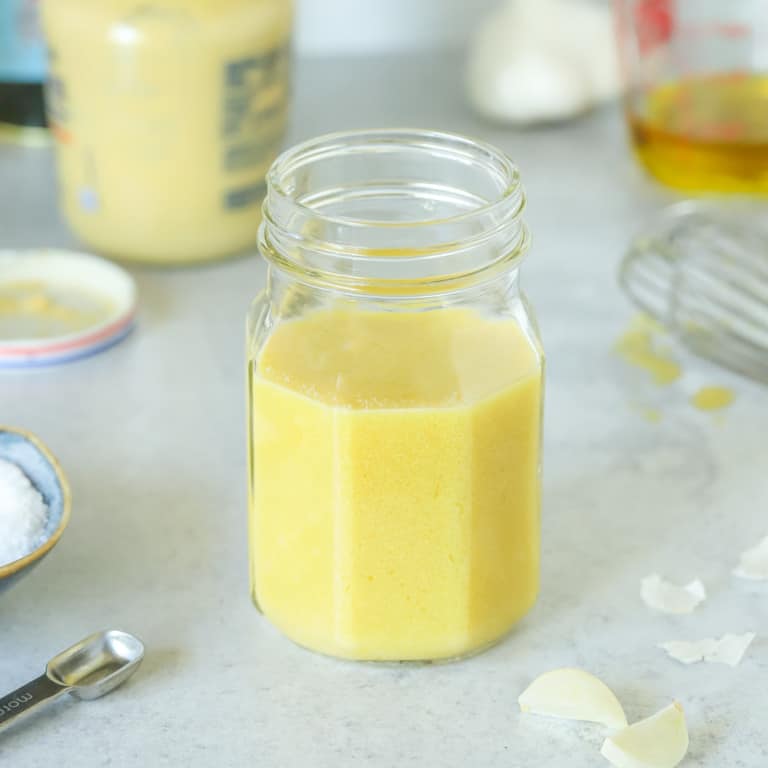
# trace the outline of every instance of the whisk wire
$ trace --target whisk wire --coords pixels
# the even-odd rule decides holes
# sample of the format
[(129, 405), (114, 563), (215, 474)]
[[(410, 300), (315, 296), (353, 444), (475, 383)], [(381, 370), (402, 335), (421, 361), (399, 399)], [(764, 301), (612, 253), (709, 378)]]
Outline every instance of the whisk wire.
[(693, 352), (756, 380), (768, 383), (768, 220), (758, 217), (752, 207), (740, 215), (702, 204), (686, 203), (668, 210), (655, 233), (634, 239), (619, 269), (620, 285), (638, 307), (662, 324)]

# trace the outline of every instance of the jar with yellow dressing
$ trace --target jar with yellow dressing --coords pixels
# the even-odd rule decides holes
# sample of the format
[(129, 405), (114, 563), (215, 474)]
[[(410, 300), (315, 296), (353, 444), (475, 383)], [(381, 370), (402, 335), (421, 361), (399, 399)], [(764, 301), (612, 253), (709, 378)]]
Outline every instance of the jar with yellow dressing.
[(256, 605), (285, 635), (307, 648), (335, 656), (363, 660), (430, 660), (460, 657), (480, 651), (502, 638), (533, 605), (538, 590), (540, 473), (543, 356), (531, 311), (519, 287), (519, 268), (530, 238), (521, 217), (525, 198), (516, 167), (494, 147), (453, 135), (426, 131), (373, 131), (325, 136), (285, 152), (270, 170), (259, 249), (270, 265), (266, 290), (253, 304), (248, 320), (249, 487), (251, 588)]
[(285, 131), (292, 7), (288, 0), (43, 0), (43, 22), (50, 49), (50, 71), (47, 92), (48, 116), (55, 139), (62, 209), (75, 232), (95, 250), (120, 259), (162, 263), (179, 263), (219, 258), (236, 253), (255, 243), (265, 187), (264, 174), (278, 152)]

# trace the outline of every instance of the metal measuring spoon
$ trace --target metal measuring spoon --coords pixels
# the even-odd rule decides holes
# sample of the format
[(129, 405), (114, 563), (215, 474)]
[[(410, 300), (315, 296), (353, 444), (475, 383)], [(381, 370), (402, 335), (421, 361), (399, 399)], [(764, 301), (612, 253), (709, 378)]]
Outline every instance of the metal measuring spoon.
[(14, 720), (33, 711), (66, 693), (70, 693), (77, 698), (87, 700), (99, 698), (123, 683), (137, 668), (144, 656), (144, 644), (133, 635), (118, 630), (110, 630), (93, 634), (52, 658), (48, 663), (44, 674), (0, 699), (0, 731)]

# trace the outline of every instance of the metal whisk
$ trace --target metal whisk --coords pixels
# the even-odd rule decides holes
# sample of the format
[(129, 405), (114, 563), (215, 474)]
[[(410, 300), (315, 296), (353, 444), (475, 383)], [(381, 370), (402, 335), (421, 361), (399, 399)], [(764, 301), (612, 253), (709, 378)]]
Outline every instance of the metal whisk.
[(768, 385), (768, 205), (742, 204), (738, 206), (688, 201), (668, 207), (654, 231), (635, 239), (621, 264), (619, 280), (623, 288), (635, 304), (662, 324), (694, 353)]

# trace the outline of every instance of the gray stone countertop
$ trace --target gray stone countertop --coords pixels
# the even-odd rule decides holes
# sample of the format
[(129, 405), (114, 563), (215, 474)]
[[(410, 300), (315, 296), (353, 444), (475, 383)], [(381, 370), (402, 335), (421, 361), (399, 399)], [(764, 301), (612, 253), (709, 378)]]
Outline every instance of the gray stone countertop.
[[(404, 125), (460, 131), (504, 147), (521, 167), (529, 198), (527, 218), (536, 243), (523, 269), (523, 283), (538, 313), (548, 359), (544, 467), (542, 591), (536, 608), (503, 643), (474, 659), (443, 665), (370, 665), (335, 661), (302, 650), (281, 637), (251, 605), (247, 579), (243, 319), (249, 302), (263, 284), (265, 267), (253, 256), (186, 270), (134, 268), (141, 301), (139, 327), (124, 343), (94, 358), (52, 369), (0, 374), (0, 422), (33, 430), (56, 452), (71, 481), (74, 503), (71, 525), (56, 549), (37, 570), (0, 597), (0, 687), (9, 690), (39, 674), (47, 657), (92, 631), (113, 626), (135, 632), (147, 642), (147, 661), (126, 687), (97, 702), (60, 701), (47, 711), (0, 736), (0, 764), (22, 768), (59, 766), (139, 768), (226, 766), (295, 767), (583, 768), (600, 765), (601, 728), (519, 715), (516, 697), (535, 675), (556, 666), (583, 666), (601, 676), (618, 694), (633, 721), (678, 698), (686, 708), (692, 743), (684, 766), (759, 768), (768, 764), (768, 590), (740, 582), (730, 574), (740, 552), (768, 533), (768, 391), (688, 357), (683, 378), (662, 390), (617, 358), (611, 349), (634, 313), (616, 286), (617, 266), (630, 236), (673, 197), (642, 177), (627, 147), (620, 110), (610, 106), (567, 124), (522, 131), (482, 123), (466, 106), (458, 57), (299, 61), (290, 143), (328, 130)], [(57, 213), (52, 159), (48, 150), (0, 147), (0, 247), (77, 246)], [(667, 658), (657, 642), (749, 631), (759, 634), (740, 666), (681, 665)], [(699, 576), (711, 596), (692, 616), (655, 616), (639, 600), (639, 580), (654, 571), (682, 583)], [(699, 384), (727, 385), (737, 393), (733, 406), (715, 415), (693, 409), (687, 399)], [(650, 404), (663, 418), (652, 424), (641, 413)]]

